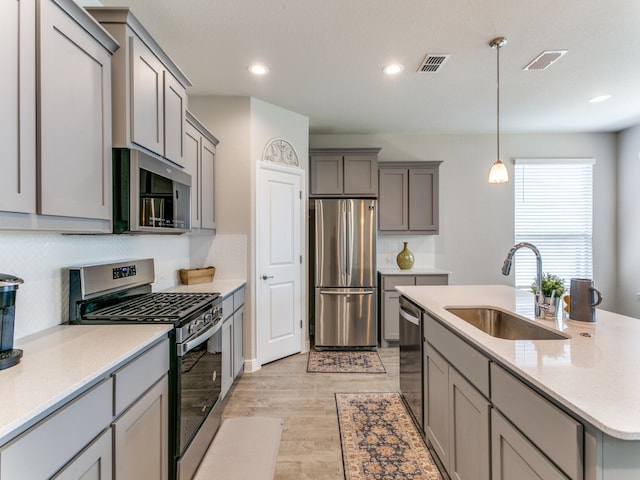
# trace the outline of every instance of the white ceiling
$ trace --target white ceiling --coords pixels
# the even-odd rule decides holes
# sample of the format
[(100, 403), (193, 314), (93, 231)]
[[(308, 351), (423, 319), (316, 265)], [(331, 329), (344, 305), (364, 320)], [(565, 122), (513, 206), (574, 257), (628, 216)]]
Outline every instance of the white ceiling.
[[(501, 132), (564, 132), (617, 131), (640, 122), (640, 0), (139, 0), (102, 0), (103, 5), (129, 5), (133, 12), (193, 82), (189, 95), (226, 95), (251, 96), (310, 117), (310, 133), (486, 133), (496, 131), (496, 52), (487, 45), (495, 37), (506, 36), (509, 44), (500, 51)], [(569, 50), (563, 57), (546, 71), (523, 71), (523, 67), (544, 50)], [(452, 55), (438, 74), (419, 74), (415, 71), (427, 53)], [(265, 77), (252, 77), (246, 69), (252, 62), (264, 62), (271, 72)], [(383, 66), (391, 62), (403, 63), (405, 70), (397, 77), (383, 75)], [(607, 93), (613, 97), (605, 103), (589, 104), (591, 97)]]

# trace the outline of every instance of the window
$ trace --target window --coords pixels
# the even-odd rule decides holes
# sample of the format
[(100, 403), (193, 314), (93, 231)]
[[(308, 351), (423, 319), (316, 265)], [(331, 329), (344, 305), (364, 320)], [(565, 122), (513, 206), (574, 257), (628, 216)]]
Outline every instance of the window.
[[(525, 241), (534, 244), (541, 252), (543, 272), (557, 275), (565, 280), (565, 287), (568, 291), (570, 278), (592, 278), (593, 257), (592, 253), (593, 171), (594, 159), (516, 159), (514, 179), (515, 189), (515, 243)], [(515, 254), (515, 279), (517, 288), (529, 288), (536, 276), (536, 258), (526, 248)]]

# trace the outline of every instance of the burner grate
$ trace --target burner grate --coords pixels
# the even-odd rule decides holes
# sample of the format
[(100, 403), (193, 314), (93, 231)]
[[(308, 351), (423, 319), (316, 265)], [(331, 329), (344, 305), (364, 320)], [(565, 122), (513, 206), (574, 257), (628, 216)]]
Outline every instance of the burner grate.
[(209, 303), (219, 295), (217, 294), (193, 293), (151, 293), (86, 314), (86, 318), (93, 319), (136, 319), (140, 320), (151, 319), (180, 319), (185, 317)]

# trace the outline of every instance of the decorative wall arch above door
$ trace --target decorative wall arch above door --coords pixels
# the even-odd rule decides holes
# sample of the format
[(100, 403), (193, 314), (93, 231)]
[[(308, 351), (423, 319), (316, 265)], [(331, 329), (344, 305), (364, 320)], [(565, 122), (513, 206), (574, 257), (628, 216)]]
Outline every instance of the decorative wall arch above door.
[(262, 161), (297, 167), (299, 166), (299, 161), (298, 156), (293, 146), (285, 140), (280, 138), (274, 138), (269, 141), (265, 147), (263, 152)]

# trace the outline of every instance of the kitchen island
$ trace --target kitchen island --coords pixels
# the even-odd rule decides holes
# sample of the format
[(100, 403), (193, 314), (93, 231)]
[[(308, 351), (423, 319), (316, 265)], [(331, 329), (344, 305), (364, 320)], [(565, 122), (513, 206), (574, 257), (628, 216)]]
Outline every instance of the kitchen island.
[[(530, 436), (523, 426), (515, 424), (517, 434), (523, 434), (527, 445), (550, 462), (553, 471), (549, 478), (579, 478), (598, 480), (640, 478), (640, 384), (637, 373), (640, 366), (640, 320), (600, 310), (595, 323), (589, 323), (564, 320), (559, 316), (554, 320), (534, 320), (533, 294), (504, 286), (405, 286), (396, 288), (425, 311), (425, 374), (429, 376), (429, 351), (437, 361), (445, 349), (430, 344), (430, 325), (451, 336), (454, 341), (461, 341), (486, 360), (486, 365), (481, 361), (474, 366), (487, 381), (486, 389), (471, 382), (474, 392), (480, 394), (488, 409), (486, 433), (492, 436), (491, 478), (500, 478), (497, 471), (511, 460), (502, 458), (504, 441), (494, 438), (499, 427), (493, 416), (507, 416), (507, 427), (512, 428), (514, 419), (507, 415), (536, 418), (535, 404), (540, 402), (543, 414), (537, 424), (557, 417), (556, 425), (567, 424), (575, 438), (575, 445), (565, 448), (572, 440), (553, 447), (550, 452), (544, 450), (547, 435), (552, 433), (554, 425), (547, 425), (548, 432), (541, 431)], [(488, 335), (447, 310), (450, 306), (491, 306), (515, 313), (549, 329), (561, 332), (570, 338), (557, 340), (506, 340)], [(475, 379), (464, 370), (464, 361), (459, 368), (455, 359), (448, 363), (456, 376), (461, 372), (464, 382)], [(433, 379), (425, 378), (425, 409), (429, 408), (429, 386)], [(562, 465), (572, 450), (579, 457), (569, 461), (569, 466)], [(527, 456), (518, 451), (518, 461), (528, 462)], [(430, 428), (425, 425), (428, 441)]]

